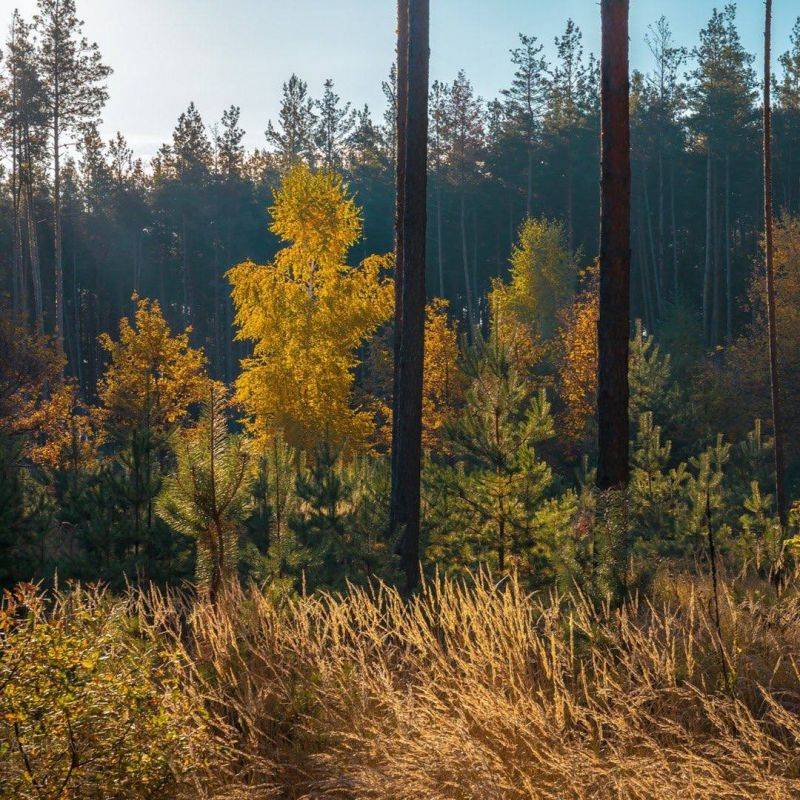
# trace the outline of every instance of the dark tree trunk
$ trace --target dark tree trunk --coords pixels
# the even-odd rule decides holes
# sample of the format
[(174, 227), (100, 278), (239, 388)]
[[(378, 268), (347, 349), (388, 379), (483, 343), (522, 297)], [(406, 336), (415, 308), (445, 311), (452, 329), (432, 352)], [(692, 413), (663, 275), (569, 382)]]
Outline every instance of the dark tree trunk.
[(785, 486), (784, 441), (784, 431), (778, 369), (778, 363), (775, 296), (773, 264), (773, 219), (772, 196), (771, 129), (772, 120), (771, 109), (771, 36), (772, 0), (766, 0), (764, 75), (763, 130), (763, 159), (766, 282), (768, 309), (768, 329), (771, 395), (774, 427), (774, 462), (777, 506), (782, 526), (786, 527), (788, 510)]
[(628, 0), (601, 0), (602, 29), (601, 86), (602, 121), (601, 148), (600, 287), (598, 334), (598, 488), (602, 490), (625, 488), (629, 474), (629, 388), (628, 375), (630, 296), (630, 195), (631, 191), (628, 44)]
[(712, 229), (712, 150), (709, 142), (707, 152), (706, 175), (706, 226), (705, 249), (705, 262), (703, 283), (702, 308), (703, 334), (707, 344), (710, 340), (711, 325), (710, 320), (710, 305), (711, 297), (713, 236)]
[(726, 344), (731, 344), (733, 337), (733, 298), (732, 275), (732, 258), (730, 196), (730, 154), (726, 151), (725, 172), (725, 261), (726, 283), (726, 331), (725, 336)]
[(671, 227), (672, 250), (673, 270), (673, 287), (674, 299), (677, 303), (680, 293), (680, 283), (678, 253), (677, 233), (675, 199), (675, 177), (674, 164), (671, 164), (670, 173), (670, 205)]
[(392, 483), (391, 526), (394, 531), (403, 531), (399, 549), (408, 592), (419, 583), (420, 486), (422, 447), (422, 386), (423, 382), (427, 200), (427, 152), (429, 53), (429, 0), (408, 0), (408, 88), (405, 127), (405, 159), (401, 238), (403, 258), (402, 271), (402, 316), (400, 334), (400, 350), (393, 440), (398, 452), (392, 463), (395, 473)]
[(404, 196), (405, 190), (405, 150), (408, 95), (408, 70), (409, 0), (397, 0), (397, 72), (395, 122), (395, 185), (396, 193), (395, 216), (395, 257), (393, 365), (393, 415), (391, 459), (391, 513), (390, 527), (395, 533), (395, 517), (394, 504), (397, 491), (396, 482), (399, 475), (396, 462), (399, 451), (397, 439), (398, 431), (399, 372), (402, 331), (402, 294), (404, 261), (403, 238), (403, 222), (405, 210)]

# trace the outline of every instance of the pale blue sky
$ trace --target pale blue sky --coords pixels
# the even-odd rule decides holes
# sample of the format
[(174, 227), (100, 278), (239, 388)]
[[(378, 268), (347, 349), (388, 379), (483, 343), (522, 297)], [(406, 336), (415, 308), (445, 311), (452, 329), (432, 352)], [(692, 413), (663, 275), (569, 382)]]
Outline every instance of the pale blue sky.
[[(261, 145), (267, 120), (277, 112), (282, 82), (294, 71), (309, 82), (311, 92), (318, 95), (324, 78), (333, 77), (340, 95), (358, 105), (368, 102), (377, 115), (384, 108), (380, 86), (393, 58), (395, 0), (77, 0), (78, 12), (86, 21), (86, 33), (98, 42), (106, 60), (115, 70), (110, 83), (111, 98), (104, 114), (104, 134), (121, 130), (129, 139), (138, 155), (149, 156), (168, 138), (179, 113), (194, 99), (209, 126), (231, 102), (240, 106), (249, 146)], [(582, 27), (587, 52), (599, 50), (599, 4), (594, 0), (432, 0), (432, 77), (448, 80), (463, 66), (480, 94), (492, 98), (510, 79), (508, 53), (520, 31), (538, 36), (549, 51), (570, 16)], [(650, 57), (642, 39), (647, 26), (664, 13), (671, 22), (678, 42), (692, 47), (715, 5), (720, 6), (725, 0), (630, 0), (633, 66), (647, 68)], [(761, 57), (763, 0), (739, 0), (739, 24), (746, 46)], [(792, 24), (800, 9), (796, 0), (775, 0), (775, 52), (787, 49)], [(1, 0), (0, 25), (7, 27), (15, 4), (26, 17), (32, 14), (36, 0)]]

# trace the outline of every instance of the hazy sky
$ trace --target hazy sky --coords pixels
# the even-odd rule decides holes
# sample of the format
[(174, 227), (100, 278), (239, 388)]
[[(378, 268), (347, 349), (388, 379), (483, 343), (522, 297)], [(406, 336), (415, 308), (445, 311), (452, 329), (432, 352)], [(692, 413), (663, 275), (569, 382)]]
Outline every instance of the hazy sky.
[[(318, 95), (325, 77), (333, 78), (340, 95), (358, 105), (368, 102), (377, 115), (384, 108), (380, 86), (393, 58), (395, 0), (77, 0), (78, 13), (86, 21), (86, 34), (98, 42), (107, 63), (115, 69), (110, 82), (110, 100), (104, 112), (104, 134), (122, 130), (139, 156), (150, 156), (169, 136), (179, 113), (193, 100), (210, 126), (230, 103), (240, 105), (248, 146), (262, 145), (267, 120), (277, 113), (282, 82), (294, 71), (309, 82), (311, 93)], [(599, 51), (599, 3), (594, 0), (432, 0), (432, 77), (448, 80), (463, 66), (481, 95), (492, 98), (510, 79), (508, 53), (520, 31), (538, 36), (551, 54), (554, 40), (571, 16), (582, 28), (587, 51)], [(693, 46), (713, 7), (722, 5), (725, 0), (631, 0), (632, 64), (647, 69), (650, 57), (642, 39), (647, 27), (663, 13), (671, 21), (678, 43)], [(761, 57), (763, 0), (740, 0), (739, 25), (746, 46)], [(800, 12), (796, 0), (775, 0), (775, 53), (787, 49), (793, 20)], [(15, 4), (25, 16), (32, 15), (36, 0), (0, 0), (0, 25), (7, 26)]]

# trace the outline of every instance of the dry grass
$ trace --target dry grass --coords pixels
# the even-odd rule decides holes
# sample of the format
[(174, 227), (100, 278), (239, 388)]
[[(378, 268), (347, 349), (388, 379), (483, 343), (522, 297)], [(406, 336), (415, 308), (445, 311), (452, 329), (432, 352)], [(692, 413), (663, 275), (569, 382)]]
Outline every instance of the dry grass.
[(345, 597), (307, 597), (277, 605), (255, 591), (233, 591), (220, 609), (199, 605), (183, 616), (173, 601), (150, 597), (157, 629), (171, 632), (184, 656), (187, 691), (195, 692), (212, 717), (216, 741), (228, 750), (207, 781), (210, 792), (224, 798), (493, 799), (681, 798), (799, 798), (800, 790), (800, 596), (790, 588), (777, 600), (765, 588), (726, 592), (722, 600), (722, 639), (716, 635), (707, 585), (696, 581), (662, 579), (649, 601), (635, 601), (620, 609), (595, 609), (582, 598), (530, 597), (511, 581), (498, 588), (483, 576), (471, 587), (443, 580), (430, 584), (420, 598), (408, 605), (392, 589), (354, 590)]

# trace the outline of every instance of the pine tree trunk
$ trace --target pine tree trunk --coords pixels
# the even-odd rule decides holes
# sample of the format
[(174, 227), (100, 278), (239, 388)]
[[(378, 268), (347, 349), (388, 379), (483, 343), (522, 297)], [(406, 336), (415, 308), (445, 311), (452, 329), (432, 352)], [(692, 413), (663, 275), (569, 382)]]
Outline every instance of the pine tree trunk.
[(773, 259), (774, 255), (773, 232), (772, 183), (771, 134), (772, 121), (771, 108), (771, 38), (772, 0), (766, 0), (765, 32), (763, 126), (763, 157), (766, 282), (768, 311), (768, 330), (770, 381), (774, 431), (774, 462), (777, 506), (782, 527), (786, 528), (788, 508), (785, 486), (784, 441), (784, 433), (778, 364), (777, 327)]
[(441, 178), (437, 182), (437, 254), (439, 287), (439, 296), (445, 298), (444, 279), (443, 254), (443, 239), (442, 216), (442, 201)]
[(405, 208), (405, 152), (408, 97), (408, 68), (409, 0), (397, 0), (397, 71), (395, 133), (395, 187), (396, 193), (395, 216), (395, 252), (393, 370), (393, 414), (391, 460), (392, 504), (390, 526), (394, 534), (396, 513), (394, 507), (395, 500), (398, 490), (396, 483), (399, 477), (396, 461), (399, 453), (397, 438), (399, 430), (398, 423), (399, 413), (398, 404), (400, 396), (399, 377), (403, 327), (402, 319), (404, 254), (403, 227)]
[(472, 286), (470, 277), (467, 236), (466, 223), (466, 203), (464, 190), (462, 189), (460, 200), (460, 225), (462, 257), (462, 263), (465, 287), (467, 311), (468, 319), (471, 331), (475, 330), (476, 323), (474, 311)]
[(732, 276), (731, 232), (730, 195), (730, 154), (726, 151), (725, 198), (725, 259), (726, 281), (726, 331), (725, 338), (727, 345), (733, 341), (733, 299)]
[(420, 494), (422, 447), (422, 388), (423, 384), (427, 202), (427, 154), (429, 59), (429, 0), (408, 0), (408, 90), (406, 112), (405, 163), (402, 220), (402, 250), (404, 255), (402, 289), (402, 328), (397, 390), (394, 444), (398, 447), (393, 466), (396, 471), (393, 487), (391, 528), (403, 532), (399, 548), (407, 591), (412, 591), (419, 583)]
[(597, 485), (600, 490), (618, 489), (627, 486), (629, 472), (629, 391), (628, 368), (630, 322), (630, 208), (631, 174), (630, 158), (628, 0), (602, 0), (601, 106), (602, 110), (601, 156), (600, 273), (600, 287), (598, 333), (598, 453)]
[(653, 233), (651, 207), (647, 179), (646, 168), (643, 161), (641, 174), (642, 178), (642, 185), (647, 232), (652, 270), (655, 304), (656, 317), (660, 318), (662, 311), (662, 299), (659, 263), (656, 254), (656, 248)]
[(713, 246), (712, 223), (712, 149), (709, 141), (707, 152), (706, 177), (706, 226), (705, 259), (702, 300), (702, 311), (703, 333), (707, 344), (710, 340), (710, 318), (712, 251)]
[(720, 288), (721, 278), (720, 271), (721, 227), (719, 222), (718, 183), (718, 170), (715, 165), (713, 178), (712, 207), (712, 228), (713, 238), (712, 255), (713, 259), (712, 268), (711, 333), (710, 342), (712, 347), (716, 347), (719, 341), (720, 317), (721, 308), (720, 304), (721, 296)]
[(35, 218), (35, 210), (29, 167), (29, 172), (26, 178), (24, 211), (26, 216), (28, 245), (34, 300), (34, 322), (36, 331), (41, 334), (44, 330), (43, 295), (39, 254), (37, 226)]
[(673, 286), (674, 298), (677, 303), (680, 292), (680, 282), (676, 217), (675, 200), (675, 178), (674, 163), (670, 164), (670, 204), (672, 251), (673, 265)]
[(64, 331), (64, 285), (62, 251), (61, 188), (60, 161), (60, 95), (59, 74), (57, 69), (54, 76), (54, 113), (53, 117), (54, 173), (53, 196), (54, 200), (53, 213), (54, 235), (54, 333), (57, 344), (61, 351), (65, 352)]
[(659, 282), (663, 292), (666, 296), (667, 292), (665, 270), (665, 196), (664, 185), (664, 164), (662, 148), (659, 145), (658, 160), (658, 270)]
[(532, 206), (533, 166), (534, 154), (533, 149), (529, 144), (528, 151), (527, 174), (527, 188), (526, 211), (526, 218), (530, 219), (532, 215)]

